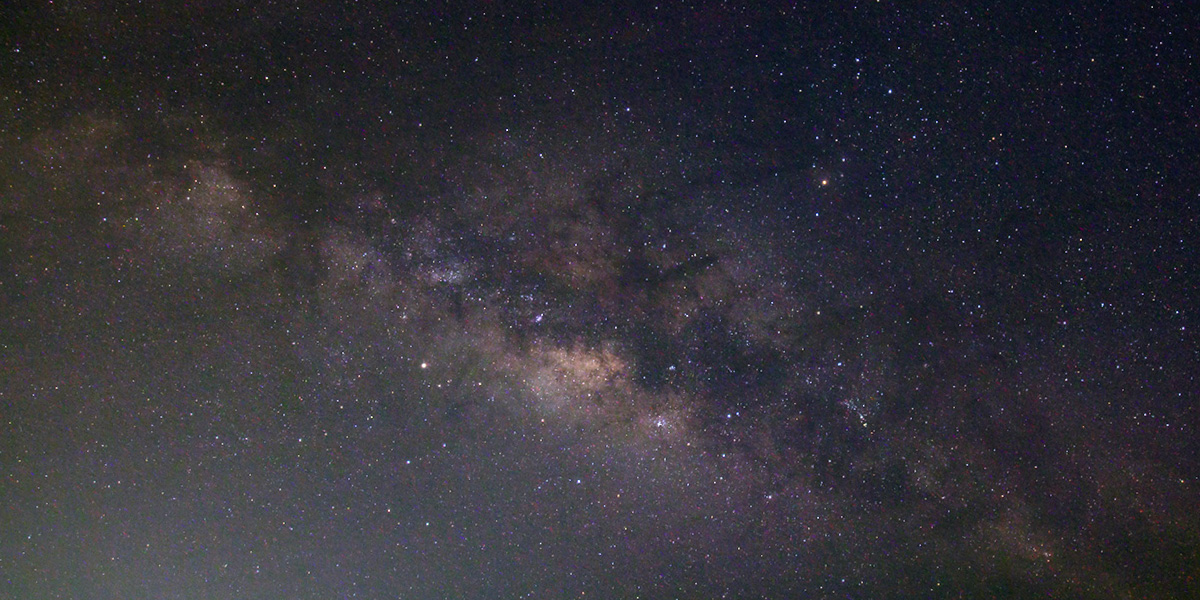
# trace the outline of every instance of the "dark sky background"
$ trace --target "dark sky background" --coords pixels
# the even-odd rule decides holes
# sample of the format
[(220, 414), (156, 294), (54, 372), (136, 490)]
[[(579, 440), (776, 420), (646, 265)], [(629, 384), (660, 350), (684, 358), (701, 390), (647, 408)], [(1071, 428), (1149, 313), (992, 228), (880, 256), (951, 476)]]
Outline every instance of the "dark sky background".
[(865, 3), (303, 2), (135, 2), (54, 0), (0, 8), (0, 598), (143, 599), (848, 598), (1200, 598), (1200, 371), (1197, 29), (1189, 3)]

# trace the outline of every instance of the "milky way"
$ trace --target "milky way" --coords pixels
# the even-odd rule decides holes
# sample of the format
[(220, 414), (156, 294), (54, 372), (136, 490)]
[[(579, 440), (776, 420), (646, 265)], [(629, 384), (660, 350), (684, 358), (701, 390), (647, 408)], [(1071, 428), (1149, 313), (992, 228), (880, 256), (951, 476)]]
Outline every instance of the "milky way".
[(553, 9), (490, 4), (471, 8), (179, 6), (177, 11), (102, 4), (22, 10), (3, 35), (0, 203), (0, 598), (878, 598), (945, 597), (1182, 598), (1200, 593), (1195, 297), (1197, 285), (1194, 155), (1196, 95), (1184, 80), (1183, 30), (1166, 10), (1133, 15), (922, 10), (704, 6)]

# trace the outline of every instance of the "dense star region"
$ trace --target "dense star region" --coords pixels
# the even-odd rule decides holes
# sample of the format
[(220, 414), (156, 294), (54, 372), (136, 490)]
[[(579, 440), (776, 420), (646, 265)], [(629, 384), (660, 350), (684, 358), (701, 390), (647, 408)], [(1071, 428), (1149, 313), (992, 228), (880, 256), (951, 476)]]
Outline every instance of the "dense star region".
[(1194, 29), (1184, 5), (1091, 10), (1057, 3), (987, 6), (758, 3), (304, 3), (24, 2), (0, 12), (0, 599), (449, 598), (1183, 598), (1200, 596), (1200, 389), (1197, 138)]

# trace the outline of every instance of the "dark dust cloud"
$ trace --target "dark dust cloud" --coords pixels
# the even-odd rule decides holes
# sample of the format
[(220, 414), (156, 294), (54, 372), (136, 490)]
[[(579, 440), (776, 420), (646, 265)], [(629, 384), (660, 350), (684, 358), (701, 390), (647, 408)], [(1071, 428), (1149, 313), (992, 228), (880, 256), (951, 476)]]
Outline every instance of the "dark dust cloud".
[(1200, 596), (1198, 345), (1197, 57), (1183, 4), (1116, 10), (1049, 3), (996, 6), (755, 3), (318, 3), (20, 2), (0, 18), (0, 598), (363, 598), (1180, 598)]

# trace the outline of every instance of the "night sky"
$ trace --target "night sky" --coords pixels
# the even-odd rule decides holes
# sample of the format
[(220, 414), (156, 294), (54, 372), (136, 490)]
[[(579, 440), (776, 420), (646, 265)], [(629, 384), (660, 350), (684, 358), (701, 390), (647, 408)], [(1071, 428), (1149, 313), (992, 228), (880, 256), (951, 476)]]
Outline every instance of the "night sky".
[(133, 599), (1200, 598), (1200, 252), (1200, 99), (1194, 7), (1186, 3), (1006, 3), (862, 3), (438, 2), (21, 1), (0, 10), (0, 599)]

